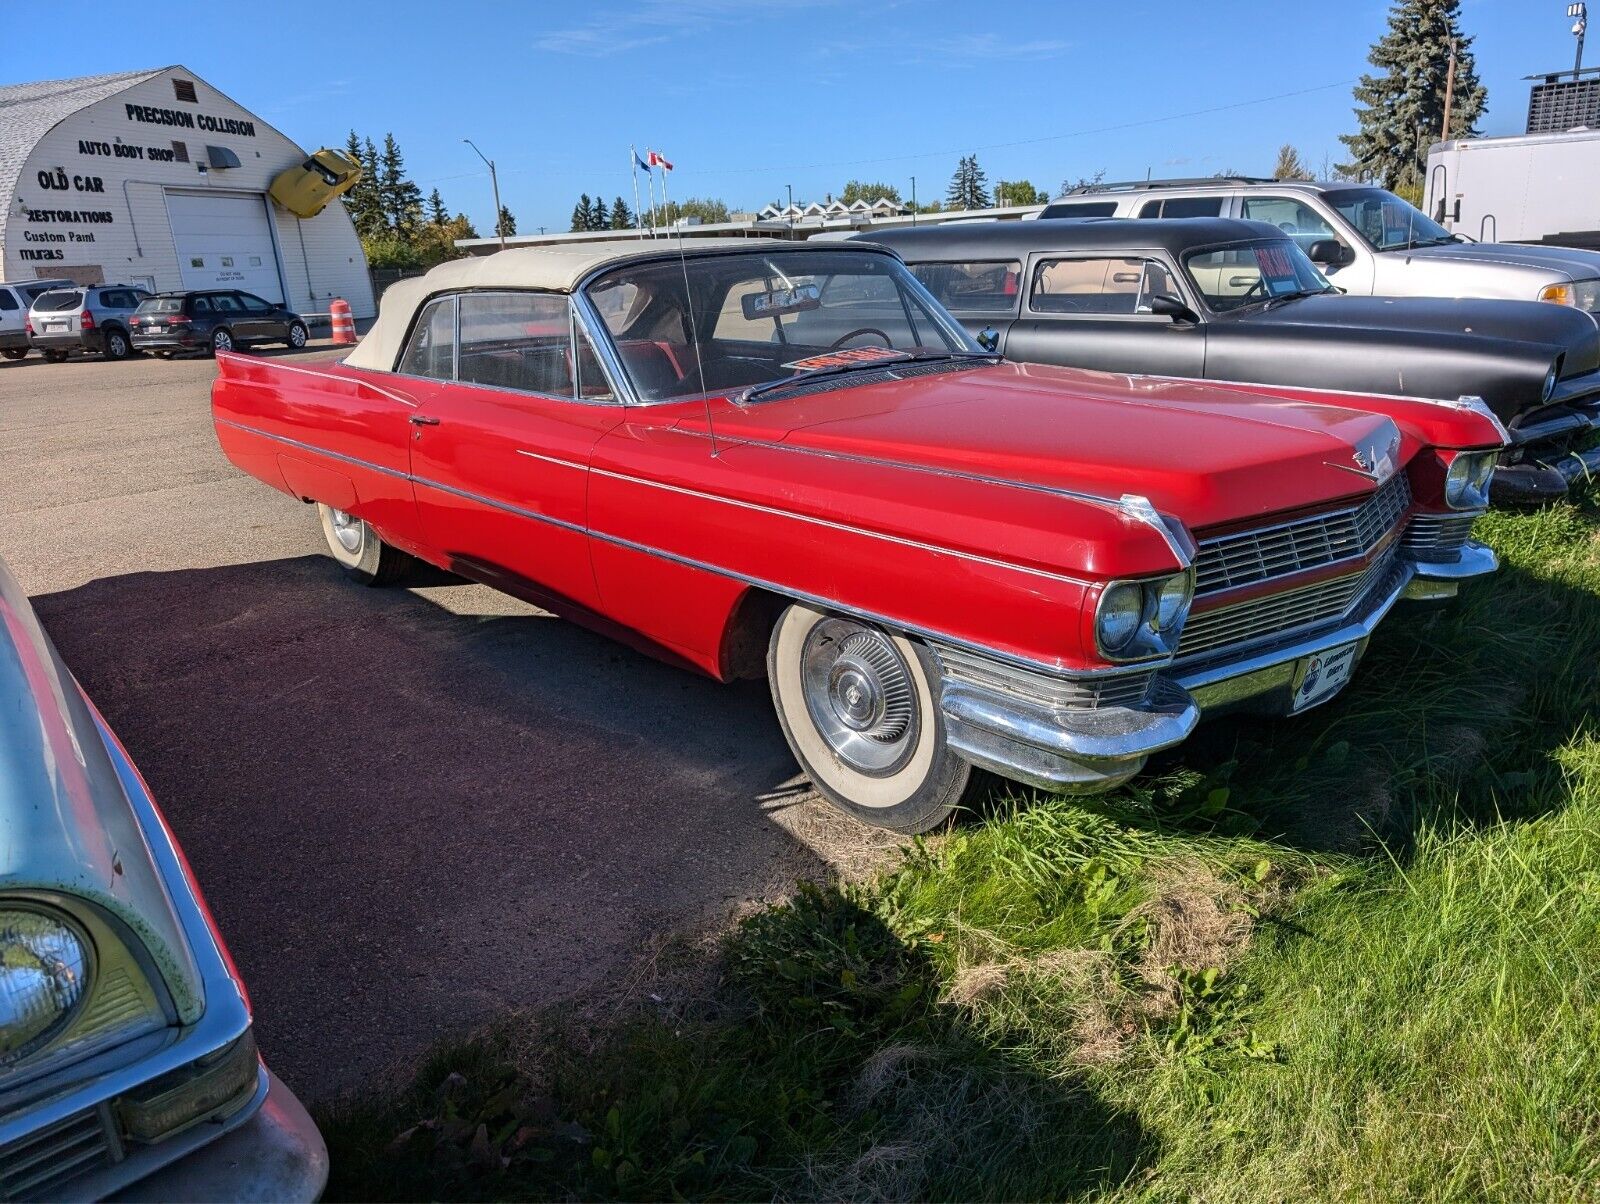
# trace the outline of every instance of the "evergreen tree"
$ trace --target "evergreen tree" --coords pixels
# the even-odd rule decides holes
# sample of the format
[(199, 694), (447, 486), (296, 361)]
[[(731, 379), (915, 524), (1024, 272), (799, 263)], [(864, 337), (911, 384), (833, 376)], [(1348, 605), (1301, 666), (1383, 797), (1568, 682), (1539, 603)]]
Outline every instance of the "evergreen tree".
[(590, 208), (589, 229), (595, 231), (602, 231), (610, 228), (608, 209), (601, 195), (597, 193), (594, 197)]
[(1478, 78), (1470, 49), (1473, 39), (1462, 35), (1459, 28), (1460, 0), (1395, 0), (1390, 11), (1388, 33), (1372, 47), (1368, 61), (1382, 73), (1363, 75), (1353, 92), (1360, 132), (1340, 138), (1351, 154), (1351, 162), (1340, 166), (1341, 171), (1374, 179), (1385, 187), (1420, 187), (1428, 146), (1441, 137), (1447, 73), (1452, 41), (1456, 56), (1449, 138), (1460, 138), (1476, 134), (1475, 124), (1485, 108), (1486, 90)]
[(429, 221), (435, 225), (446, 225), (450, 219), (438, 190), (434, 188), (428, 199)]
[(589, 231), (592, 227), (592, 209), (589, 194), (582, 194), (573, 209), (570, 229), (574, 232)]
[(499, 212), (499, 218), (497, 224), (496, 236), (509, 237), (517, 233), (516, 220), (508, 208), (502, 205)]
[(384, 216), (389, 227), (405, 238), (420, 221), (422, 210), (421, 190), (406, 176), (402, 154), (393, 135), (389, 133), (385, 137), (384, 147), (378, 164), (377, 185)]
[(352, 129), (345, 145), (345, 154), (361, 165), (362, 174), (358, 182), (341, 197), (361, 238), (374, 238), (384, 232), (386, 226), (377, 189), (377, 179), (375, 163), (375, 150), (369, 138), (364, 144)]
[(609, 228), (615, 230), (621, 230), (632, 229), (635, 224), (635, 216), (629, 208), (622, 197), (617, 196), (610, 209), (608, 220)]
[(990, 207), (990, 198), (986, 186), (986, 176), (978, 164), (976, 154), (961, 157), (947, 192), (946, 204), (949, 209), (956, 210), (984, 209)]
[(1316, 178), (1304, 162), (1293, 144), (1285, 143), (1278, 149), (1277, 160), (1272, 173), (1274, 180), (1311, 180)]

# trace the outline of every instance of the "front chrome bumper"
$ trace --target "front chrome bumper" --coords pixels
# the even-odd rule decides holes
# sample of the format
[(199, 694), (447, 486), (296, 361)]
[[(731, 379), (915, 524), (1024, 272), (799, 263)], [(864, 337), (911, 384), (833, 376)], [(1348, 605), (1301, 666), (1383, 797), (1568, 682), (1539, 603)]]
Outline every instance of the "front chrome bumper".
[(1028, 686), (1044, 675), (1008, 669), (977, 680), (957, 659), (944, 653), (941, 707), (950, 746), (972, 764), (1025, 784), (1077, 793), (1096, 793), (1117, 787), (1138, 773), (1151, 755), (1184, 741), (1203, 715), (1247, 704), (1259, 711), (1286, 713), (1310, 656), (1355, 643), (1358, 663), (1374, 630), (1399, 600), (1433, 601), (1454, 596), (1461, 582), (1493, 572), (1499, 563), (1493, 550), (1469, 540), (1454, 561), (1400, 561), (1385, 588), (1372, 591), (1339, 625), (1236, 656), (1208, 661), (1196, 667), (1172, 666), (1157, 671), (1145, 701), (1131, 706), (1070, 707), (1046, 701), (1049, 691)]

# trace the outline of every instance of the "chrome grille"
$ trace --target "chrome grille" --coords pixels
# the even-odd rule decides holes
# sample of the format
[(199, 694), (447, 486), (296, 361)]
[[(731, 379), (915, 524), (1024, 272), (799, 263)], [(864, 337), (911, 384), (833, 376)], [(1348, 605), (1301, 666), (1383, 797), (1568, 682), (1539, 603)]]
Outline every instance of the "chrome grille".
[(1196, 562), (1197, 577), (1196, 592), (1200, 595), (1251, 584), (1364, 555), (1382, 539), (1411, 505), (1411, 493), (1404, 473), (1392, 477), (1360, 506), (1201, 541)]
[(1389, 579), (1397, 567), (1398, 551), (1392, 547), (1363, 571), (1190, 616), (1184, 627), (1177, 652), (1178, 659), (1193, 658), (1221, 647), (1242, 645), (1340, 618), (1374, 587)]
[(63, 1190), (76, 1176), (109, 1164), (113, 1159), (113, 1141), (98, 1109), (88, 1109), (0, 1148), (0, 1198), (8, 1201), (54, 1198), (64, 1194)]
[(940, 645), (936, 650), (947, 674), (952, 680), (991, 691), (1003, 693), (1057, 710), (1083, 711), (1109, 707), (1131, 707), (1143, 703), (1149, 694), (1155, 671), (1147, 669), (1077, 678), (1057, 676), (1012, 665), (975, 653)]
[(1477, 514), (1419, 514), (1412, 518), (1403, 537), (1402, 548), (1417, 560), (1437, 562), (1457, 559), (1463, 546), (1470, 536)]

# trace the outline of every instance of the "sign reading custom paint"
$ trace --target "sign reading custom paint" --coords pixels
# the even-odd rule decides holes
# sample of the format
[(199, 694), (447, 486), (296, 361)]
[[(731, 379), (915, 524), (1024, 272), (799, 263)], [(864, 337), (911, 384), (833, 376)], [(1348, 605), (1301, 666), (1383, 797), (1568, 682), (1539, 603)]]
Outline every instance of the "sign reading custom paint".
[[(827, 799), (868, 822), (911, 833), (941, 824), (962, 802), (975, 766), (1032, 784), (1094, 792), (1127, 781), (1153, 752), (1184, 740), (1205, 708), (1242, 703), (1285, 714), (1340, 689), (1374, 626), (1408, 592), (1447, 597), (1459, 581), (1493, 570), (1494, 554), (1467, 538), (1502, 431), (1483, 413), (1411, 400), (1346, 396), (1277, 406), (1211, 386), (1002, 362), (981, 350), (890, 252), (871, 246), (711, 239), (656, 250), (630, 242), (516, 250), (447, 264), (390, 287), (376, 326), (344, 362), (302, 367), (222, 355), (212, 397), (217, 438), (233, 463), (293, 497), (316, 501), (329, 551), (352, 578), (372, 585), (396, 579), (413, 556), (519, 595), (723, 680), (766, 673), (780, 722), (798, 761)], [(1357, 454), (1382, 458), (1393, 445), (1393, 473), (1381, 483), (1353, 466)], [(740, 304), (781, 280), (791, 296), (768, 308)], [(1319, 656), (1316, 683), (1301, 670)]]

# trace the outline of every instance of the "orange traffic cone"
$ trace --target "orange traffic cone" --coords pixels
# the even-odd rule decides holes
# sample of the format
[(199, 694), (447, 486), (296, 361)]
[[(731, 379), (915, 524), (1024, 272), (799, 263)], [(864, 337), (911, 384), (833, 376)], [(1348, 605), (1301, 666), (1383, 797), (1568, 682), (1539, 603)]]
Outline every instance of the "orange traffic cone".
[(343, 298), (334, 298), (330, 304), (331, 332), (331, 342), (336, 345), (348, 345), (358, 343), (350, 307)]

